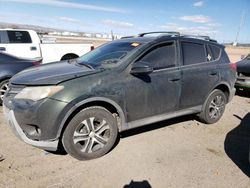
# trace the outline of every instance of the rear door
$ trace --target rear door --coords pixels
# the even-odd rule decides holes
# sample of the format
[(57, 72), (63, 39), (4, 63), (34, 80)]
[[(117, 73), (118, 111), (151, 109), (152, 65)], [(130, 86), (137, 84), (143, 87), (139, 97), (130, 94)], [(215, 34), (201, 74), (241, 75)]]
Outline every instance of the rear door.
[(180, 109), (190, 108), (191, 107), (195, 107), (203, 104), (206, 98), (206, 97), (216, 84), (219, 80), (219, 70), (217, 69), (218, 63), (218, 59), (214, 59), (210, 48), (206, 44), (192, 41), (193, 40), (186, 40), (181, 40), (180, 43), (182, 51), (182, 64), (181, 68), (182, 74), (182, 82), (180, 104)]
[(32, 41), (32, 39), (28, 31), (9, 30), (7, 31), (6, 32), (8, 37), (8, 41), (6, 47), (6, 52), (13, 55), (24, 58), (33, 58), (40, 57), (40, 51), (39, 44), (34, 44)]

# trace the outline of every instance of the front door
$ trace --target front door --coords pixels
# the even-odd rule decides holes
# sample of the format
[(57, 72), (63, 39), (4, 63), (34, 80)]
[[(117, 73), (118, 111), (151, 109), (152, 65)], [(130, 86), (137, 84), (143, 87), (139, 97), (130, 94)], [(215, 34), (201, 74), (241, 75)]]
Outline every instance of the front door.
[(180, 81), (181, 76), (179, 67), (178, 67), (176, 42), (167, 42), (153, 47), (140, 57), (137, 61), (141, 61), (149, 63), (153, 66), (154, 70), (151, 74), (145, 75), (137, 76), (130, 74), (127, 79), (126, 86), (126, 107), (128, 119), (129, 122), (132, 121), (158, 115), (175, 111), (178, 107), (178, 103), (180, 94), (181, 80)]

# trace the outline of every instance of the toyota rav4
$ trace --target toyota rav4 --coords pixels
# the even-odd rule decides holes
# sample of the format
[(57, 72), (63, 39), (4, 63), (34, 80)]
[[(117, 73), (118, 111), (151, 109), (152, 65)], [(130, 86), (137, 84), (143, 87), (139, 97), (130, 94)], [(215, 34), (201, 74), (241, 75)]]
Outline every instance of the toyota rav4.
[(104, 155), (113, 147), (120, 132), (137, 127), (188, 114), (197, 114), (202, 122), (209, 124), (217, 122), (221, 117), (225, 109), (226, 104), (231, 100), (235, 92), (234, 86), (236, 78), (236, 66), (230, 63), (223, 46), (208, 37), (199, 37), (183, 35), (177, 32), (151, 32), (123, 38), (103, 45), (96, 49), (77, 59), (49, 64), (25, 70), (13, 77), (10, 81), (9, 89), (4, 98), (4, 112), (9, 125), (20, 139), (31, 145), (48, 150), (56, 150), (61, 142), (67, 153), (80, 160), (93, 159)]

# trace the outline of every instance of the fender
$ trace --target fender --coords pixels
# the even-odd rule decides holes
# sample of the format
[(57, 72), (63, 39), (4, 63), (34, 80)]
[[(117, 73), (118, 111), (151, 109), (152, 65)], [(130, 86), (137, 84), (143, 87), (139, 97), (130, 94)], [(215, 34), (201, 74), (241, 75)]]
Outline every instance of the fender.
[(10, 75), (5, 75), (1, 77), (0, 78), (0, 82), (2, 82), (2, 81), (7, 79), (11, 79), (12, 76)]
[(216, 88), (221, 85), (225, 85), (228, 89), (229, 93), (229, 98), (231, 95), (231, 89), (229, 88), (231, 88), (228, 83), (227, 83), (223, 81), (222, 81), (218, 83), (208, 92), (208, 94), (205, 99), (205, 101), (206, 101), (211, 92)]
[(63, 128), (66, 122), (70, 116), (75, 110), (81, 106), (90, 102), (95, 102), (97, 101), (106, 102), (114, 106), (118, 112), (119, 116), (121, 119), (121, 125), (118, 125), (119, 132), (120, 131), (122, 130), (121, 127), (126, 124), (126, 119), (122, 109), (116, 102), (108, 98), (102, 97), (92, 97), (77, 103), (67, 112), (60, 125), (59, 128), (56, 139), (57, 138), (59, 138), (61, 134)]

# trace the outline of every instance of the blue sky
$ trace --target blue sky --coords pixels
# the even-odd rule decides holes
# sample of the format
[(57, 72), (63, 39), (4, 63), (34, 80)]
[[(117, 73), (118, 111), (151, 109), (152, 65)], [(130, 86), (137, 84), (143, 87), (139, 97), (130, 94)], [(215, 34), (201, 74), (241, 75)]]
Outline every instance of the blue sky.
[(112, 30), (116, 34), (130, 35), (148, 31), (160, 31), (164, 30), (171, 31), (178, 31), (189, 34), (195, 34), (208, 35), (222, 42), (231, 42), (235, 40), (237, 31), (239, 27), (242, 15), (244, 15), (244, 21), (241, 28), (239, 38), (239, 42), (250, 43), (250, 0), (159, 0), (149, 0), (128, 0), (124, 1), (114, 0), (94, 0), (90, 1), (68, 0), (0, 0), (0, 21), (5, 22), (37, 25), (62, 29), (75, 31), (108, 33)]

